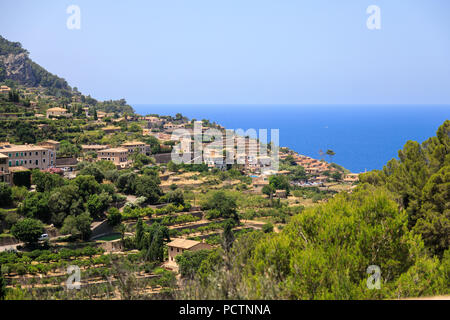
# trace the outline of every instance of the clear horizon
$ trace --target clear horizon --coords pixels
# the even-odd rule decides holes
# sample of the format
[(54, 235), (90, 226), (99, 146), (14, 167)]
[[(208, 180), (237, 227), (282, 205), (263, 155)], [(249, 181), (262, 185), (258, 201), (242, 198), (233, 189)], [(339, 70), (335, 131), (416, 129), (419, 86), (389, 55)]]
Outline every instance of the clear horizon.
[[(385, 0), (351, 0), (339, 2), (330, 0), (302, 1), (287, 0), (282, 2), (266, 0), (231, 1), (217, 0), (213, 2), (204, 0), (183, 1), (137, 0), (126, 3), (114, 3), (105, 0), (49, 1), (19, 0), (0, 4), (0, 21), (1, 35), (11, 41), (20, 41), (33, 60), (51, 72), (65, 78), (71, 86), (100, 100), (125, 98), (130, 104), (239, 105), (412, 105), (450, 105), (450, 21), (447, 15), (450, 10), (450, 2), (443, 0), (399, 0), (394, 2)], [(371, 4), (379, 6), (381, 14), (381, 30), (369, 30), (366, 25), (369, 15), (366, 11)], [(70, 15), (66, 11), (72, 3), (80, 7), (81, 30), (69, 30), (66, 23)]]

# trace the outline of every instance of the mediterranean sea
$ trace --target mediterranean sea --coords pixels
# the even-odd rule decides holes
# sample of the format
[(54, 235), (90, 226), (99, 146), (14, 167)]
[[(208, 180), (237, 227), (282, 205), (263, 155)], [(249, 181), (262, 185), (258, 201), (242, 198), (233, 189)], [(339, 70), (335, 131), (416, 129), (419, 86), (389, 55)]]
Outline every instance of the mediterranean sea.
[(382, 168), (391, 158), (398, 158), (398, 152), (409, 139), (421, 142), (435, 135), (438, 128), (445, 120), (450, 119), (450, 105), (392, 105), (353, 105), (349, 106), (341, 105), (156, 105), (134, 104), (133, 107), (138, 114), (145, 115), (154, 114), (175, 116), (178, 112), (189, 118), (199, 120), (206, 119), (219, 124), (228, 129), (269, 129), (279, 129), (280, 141), (280, 146), (288, 147), (300, 154), (329, 161), (328, 156), (320, 156), (319, 151), (331, 149), (337, 154), (332, 158), (334, 162), (356, 173)]

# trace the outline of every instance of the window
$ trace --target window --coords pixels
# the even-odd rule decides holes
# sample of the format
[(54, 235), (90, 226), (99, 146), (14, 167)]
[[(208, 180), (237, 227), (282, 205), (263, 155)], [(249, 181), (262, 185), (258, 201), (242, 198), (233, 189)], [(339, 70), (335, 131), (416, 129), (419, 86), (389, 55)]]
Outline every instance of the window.
[(16, 153), (16, 157), (20, 156), (19, 155), (19, 153)]
[(15, 166), (19, 166), (19, 162), (20, 161), (16, 160)]
[(12, 161), (9, 161), (9, 165), (11, 168), (12, 165)]
[(35, 163), (37, 165), (39, 165), (39, 160), (36, 160)]
[(45, 163), (45, 157), (43, 160), (43, 163)]
[(8, 157), (10, 157), (11, 159), (12, 155), (11, 152), (10, 154), (9, 152)]

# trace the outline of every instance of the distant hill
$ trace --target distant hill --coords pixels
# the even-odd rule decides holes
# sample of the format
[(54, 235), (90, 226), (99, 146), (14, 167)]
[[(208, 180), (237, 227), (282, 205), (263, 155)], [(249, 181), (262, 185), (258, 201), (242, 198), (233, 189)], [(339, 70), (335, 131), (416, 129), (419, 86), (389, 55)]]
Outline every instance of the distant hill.
[(1, 36), (0, 37), (0, 82), (7, 80), (11, 80), (18, 83), (18, 84), (30, 87), (36, 87), (40, 86), (47, 88), (60, 90), (73, 91), (65, 80), (49, 72), (29, 58), (29, 52), (21, 47), (23, 46), (18, 42), (11, 42)]
[[(0, 35), (0, 83), (5, 82), (11, 82), (17, 85), (21, 85), (27, 87), (42, 87), (46, 89), (45, 94), (59, 98), (65, 98), (67, 101), (60, 100), (63, 105), (70, 103), (73, 95), (80, 95), (76, 88), (72, 89), (68, 84), (66, 80), (51, 73), (33, 61), (29, 57), (29, 52), (18, 42), (11, 42)], [(126, 103), (125, 99), (115, 100), (100, 102), (88, 96), (81, 95), (81, 102), (93, 106), (98, 110), (109, 112), (127, 113), (134, 114), (133, 108)]]

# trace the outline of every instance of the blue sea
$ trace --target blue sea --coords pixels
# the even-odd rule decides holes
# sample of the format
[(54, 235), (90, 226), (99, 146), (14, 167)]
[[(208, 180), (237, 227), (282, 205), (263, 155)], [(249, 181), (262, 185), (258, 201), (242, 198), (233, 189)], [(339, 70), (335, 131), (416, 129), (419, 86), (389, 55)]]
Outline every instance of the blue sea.
[[(181, 113), (191, 119), (214, 121), (228, 129), (269, 129), (279, 129), (280, 145), (288, 147), (301, 154), (320, 159), (319, 151), (334, 150), (336, 154), (333, 158), (334, 162), (356, 173), (377, 169), (381, 169), (391, 158), (398, 158), (398, 152), (409, 139), (421, 142), (436, 134), (437, 129), (445, 120), (450, 119), (450, 105), (440, 106), (400, 106), (354, 105), (350, 106), (338, 105), (189, 105), (133, 105), (136, 112), (143, 115), (151, 114), (170, 115)], [(330, 160), (325, 156), (325, 160)]]

